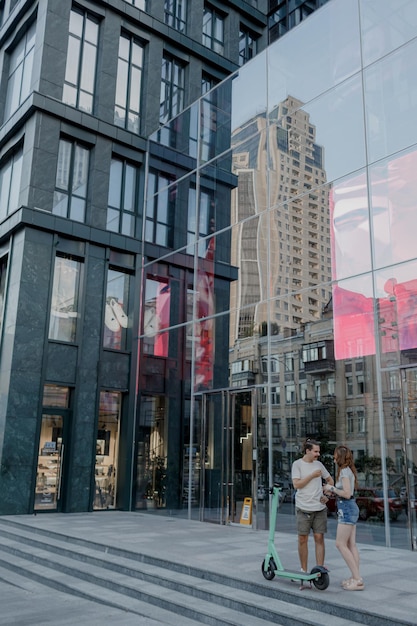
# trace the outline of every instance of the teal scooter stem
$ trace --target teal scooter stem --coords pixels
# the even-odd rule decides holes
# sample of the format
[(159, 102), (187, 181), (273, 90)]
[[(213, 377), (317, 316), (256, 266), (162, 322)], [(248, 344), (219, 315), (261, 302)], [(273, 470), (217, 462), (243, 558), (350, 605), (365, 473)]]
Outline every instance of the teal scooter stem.
[(311, 570), (310, 574), (302, 572), (293, 572), (285, 570), (279, 557), (274, 541), (280, 488), (275, 485), (269, 489), (272, 495), (270, 517), (270, 521), (268, 545), (268, 551), (262, 563), (262, 574), (266, 580), (271, 580), (276, 576), (300, 581), (301, 583), (306, 582), (312, 582), (317, 589), (324, 590), (329, 586), (329, 575), (327, 570), (322, 566), (316, 566)]

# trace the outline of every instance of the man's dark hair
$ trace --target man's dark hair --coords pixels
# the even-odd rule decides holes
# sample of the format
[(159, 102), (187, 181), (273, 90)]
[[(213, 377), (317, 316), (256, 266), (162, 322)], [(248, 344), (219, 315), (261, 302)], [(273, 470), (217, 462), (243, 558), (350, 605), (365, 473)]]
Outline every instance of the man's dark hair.
[(313, 450), (311, 449), (315, 446), (320, 446), (320, 442), (316, 440), (312, 439), (306, 439), (306, 440), (303, 445), (303, 453), (305, 454), (307, 450)]

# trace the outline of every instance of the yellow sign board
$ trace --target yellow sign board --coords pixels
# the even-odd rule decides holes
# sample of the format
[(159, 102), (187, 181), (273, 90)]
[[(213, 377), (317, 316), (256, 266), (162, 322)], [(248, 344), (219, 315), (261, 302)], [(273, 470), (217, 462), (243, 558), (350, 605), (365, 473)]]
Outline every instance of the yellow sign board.
[(251, 525), (252, 523), (252, 498), (245, 498), (244, 501), (241, 514), (240, 523), (240, 524), (245, 525)]

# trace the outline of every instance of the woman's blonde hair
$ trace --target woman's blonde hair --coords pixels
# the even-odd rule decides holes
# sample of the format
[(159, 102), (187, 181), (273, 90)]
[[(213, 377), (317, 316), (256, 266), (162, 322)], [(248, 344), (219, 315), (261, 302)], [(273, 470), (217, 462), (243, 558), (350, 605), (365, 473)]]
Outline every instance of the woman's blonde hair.
[(348, 447), (344, 445), (340, 445), (335, 448), (334, 453), (335, 460), (338, 467), (336, 480), (338, 480), (340, 473), (341, 469), (349, 467), (354, 475), (355, 481), (355, 488), (357, 488), (357, 471), (354, 463), (352, 451)]

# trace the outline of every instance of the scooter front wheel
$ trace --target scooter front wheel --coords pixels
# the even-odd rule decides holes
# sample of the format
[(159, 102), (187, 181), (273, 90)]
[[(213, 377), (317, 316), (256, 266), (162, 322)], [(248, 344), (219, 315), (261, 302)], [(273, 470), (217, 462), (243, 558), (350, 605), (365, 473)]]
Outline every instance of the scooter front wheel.
[(268, 567), (265, 571), (264, 567), (265, 565), (265, 560), (262, 562), (261, 569), (263, 575), (266, 580), (272, 580), (275, 576), (275, 570), (276, 568), (275, 563), (272, 557), (269, 560)]
[(319, 566), (314, 566), (310, 573), (313, 574), (320, 573), (320, 575), (312, 581), (315, 587), (319, 590), (324, 590), (328, 588), (330, 581), (328, 572), (323, 567)]

